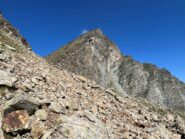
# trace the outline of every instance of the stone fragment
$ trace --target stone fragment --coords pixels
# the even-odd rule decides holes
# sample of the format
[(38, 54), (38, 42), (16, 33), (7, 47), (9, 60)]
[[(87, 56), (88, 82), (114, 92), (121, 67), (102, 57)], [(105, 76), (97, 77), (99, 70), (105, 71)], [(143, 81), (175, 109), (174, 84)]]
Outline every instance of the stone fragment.
[(39, 82), (37, 78), (33, 78), (31, 79), (32, 83), (33, 83), (37, 85), (39, 84)]
[(167, 115), (167, 120), (171, 122), (175, 121), (174, 120), (174, 116), (170, 114)]
[(123, 135), (124, 139), (130, 139), (130, 132), (124, 132)]
[(6, 99), (9, 100), (13, 97), (13, 94), (9, 92), (10, 93), (6, 93), (5, 96)]
[(29, 117), (29, 116), (26, 110), (18, 110), (16, 111), (12, 111), (14, 112), (9, 113), (4, 117), (3, 121), (3, 125), (2, 127), (4, 131), (8, 133), (11, 132), (15, 132), (19, 130), (23, 130), (28, 128), (29, 126), (29, 121), (28, 123)]
[(84, 111), (83, 117), (87, 119), (92, 122), (95, 122), (95, 119), (93, 115), (92, 116), (92, 112), (91, 114), (90, 112), (86, 110), (87, 111)]
[(121, 97), (117, 95), (116, 94), (115, 98), (117, 101), (122, 102), (122, 97)]
[(63, 122), (63, 119), (60, 114), (52, 112), (51, 112), (49, 113), (48, 114), (47, 119), (45, 124), (47, 128), (53, 128), (59, 125)]
[(5, 85), (11, 87), (12, 87), (14, 82), (17, 81), (16, 77), (8, 71), (4, 70), (0, 70), (0, 85)]
[(113, 96), (115, 96), (115, 94), (112, 90), (108, 89), (107, 88), (106, 93), (107, 93)]
[(96, 84), (89, 84), (91, 88), (96, 89), (100, 88), (100, 85)]
[(143, 132), (143, 134), (142, 132), (140, 136), (144, 139), (149, 139), (149, 135), (147, 133)]
[(61, 112), (61, 108), (60, 104), (55, 102), (51, 102), (50, 107), (49, 105), (49, 109), (53, 112), (60, 113)]
[(2, 61), (6, 61), (7, 59), (7, 55), (3, 54), (0, 54), (0, 60)]
[(5, 48), (6, 46), (9, 50), (13, 51), (15, 51), (17, 50), (13, 47), (6, 44), (5, 43)]
[(152, 117), (152, 121), (153, 120), (156, 122), (160, 121), (159, 120), (158, 116), (154, 114), (150, 117)]
[(78, 76), (78, 78), (81, 82), (85, 82), (86, 79), (82, 76)]
[(48, 115), (46, 111), (47, 110), (42, 109), (41, 110), (37, 110), (35, 114), (35, 116), (41, 120), (45, 121), (46, 120)]
[(33, 90), (33, 88), (34, 84), (30, 82), (32, 81), (29, 80), (27, 80), (21, 83), (23, 84), (21, 85), (24, 89), (25, 87), (25, 90), (29, 89), (27, 90)]
[(64, 101), (63, 99), (62, 106), (62, 107), (66, 109), (70, 109), (71, 105), (70, 101), (66, 99)]
[(43, 134), (46, 129), (45, 128), (45, 127), (43, 123), (38, 121), (34, 121), (32, 124), (31, 133), (32, 138), (35, 139), (40, 139), (40, 138)]

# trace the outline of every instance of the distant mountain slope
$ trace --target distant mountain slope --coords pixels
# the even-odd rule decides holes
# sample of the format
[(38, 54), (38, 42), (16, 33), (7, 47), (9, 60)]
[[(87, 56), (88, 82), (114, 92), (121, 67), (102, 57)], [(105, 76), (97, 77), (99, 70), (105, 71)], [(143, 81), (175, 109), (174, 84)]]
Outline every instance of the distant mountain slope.
[(142, 64), (134, 60), (130, 57), (122, 55), (114, 43), (105, 36), (100, 29), (96, 29), (86, 33), (80, 36), (76, 39), (53, 53), (47, 56), (46, 59), (48, 62), (53, 64), (60, 68), (63, 68), (75, 73), (86, 77), (97, 82), (104, 87), (111, 87), (115, 89), (120, 95), (130, 95), (136, 97), (143, 97), (155, 103), (168, 108), (171, 108), (182, 113), (185, 108), (185, 84), (180, 81), (169, 73), (167, 70), (158, 68), (154, 65), (150, 64)]

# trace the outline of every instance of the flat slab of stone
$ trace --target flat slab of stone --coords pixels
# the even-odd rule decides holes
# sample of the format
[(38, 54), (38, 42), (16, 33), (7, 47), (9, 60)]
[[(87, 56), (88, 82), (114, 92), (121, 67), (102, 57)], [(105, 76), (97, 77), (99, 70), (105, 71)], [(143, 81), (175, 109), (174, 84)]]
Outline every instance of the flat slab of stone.
[(11, 87), (13, 86), (13, 83), (17, 80), (13, 74), (12, 74), (8, 71), (4, 70), (0, 70), (0, 85), (5, 85)]

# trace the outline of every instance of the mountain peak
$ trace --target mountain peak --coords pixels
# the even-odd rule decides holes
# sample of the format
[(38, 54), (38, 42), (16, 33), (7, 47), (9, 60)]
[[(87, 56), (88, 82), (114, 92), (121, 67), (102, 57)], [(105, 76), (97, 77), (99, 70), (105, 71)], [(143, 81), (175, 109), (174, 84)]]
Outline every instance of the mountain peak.
[(85, 43), (84, 42), (88, 44), (88, 45), (92, 44), (90, 45), (97, 46), (101, 45), (104, 46), (111, 46), (115, 48), (116, 50), (116, 45), (109, 39), (110, 38), (106, 36), (100, 28), (96, 28), (96, 29), (91, 30), (79, 36), (79, 37), (68, 44), (66, 45), (69, 46), (69, 44), (73, 43), (74, 42), (78, 42), (80, 41), (81, 43)]
[(86, 38), (93, 37), (105, 37), (104, 33), (103, 32), (100, 28), (98, 28), (90, 30), (85, 33), (83, 33), (79, 36), (80, 38), (83, 37), (81, 38), (86, 37), (84, 38), (88, 37)]
[(103, 31), (99, 28), (95, 28), (97, 29), (90, 30), (90, 31), (86, 33), (92, 34), (96, 34), (103, 35)]

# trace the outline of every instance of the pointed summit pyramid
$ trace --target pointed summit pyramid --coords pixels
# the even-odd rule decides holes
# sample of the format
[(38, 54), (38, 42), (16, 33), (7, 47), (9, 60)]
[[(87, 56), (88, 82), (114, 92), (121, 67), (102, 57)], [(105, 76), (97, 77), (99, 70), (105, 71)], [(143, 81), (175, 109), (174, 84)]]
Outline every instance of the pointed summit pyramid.
[[(97, 29), (90, 31), (81, 35), (76, 39), (48, 56), (46, 58), (49, 62), (58, 66), (59, 67), (63, 68), (91, 79), (92, 80), (94, 80), (100, 84), (105, 87), (110, 86), (111, 88), (110, 73), (113, 68), (119, 68), (115, 66), (117, 66), (122, 57), (119, 51), (115, 45), (111, 40), (106, 37), (100, 29)], [(123, 91), (122, 89), (121, 92)]]
[(113, 88), (118, 94), (123, 95), (127, 95), (136, 97), (141, 98), (145, 98), (154, 103), (161, 106), (173, 109), (178, 112), (182, 114), (185, 109), (185, 84), (170, 74), (167, 70), (158, 68), (154, 65), (150, 64), (142, 64), (132, 59), (131, 57), (122, 55), (119, 50), (113, 42), (104, 35), (100, 29), (96, 29), (83, 34), (73, 41), (46, 57), (49, 62), (55, 65), (59, 68), (66, 69), (76, 74), (79, 74), (88, 78), (95, 81), (102, 86), (108, 88)]
[(100, 28), (96, 28), (96, 29), (91, 30), (83, 34), (90, 34), (99, 35), (103, 35), (103, 33), (101, 29)]

